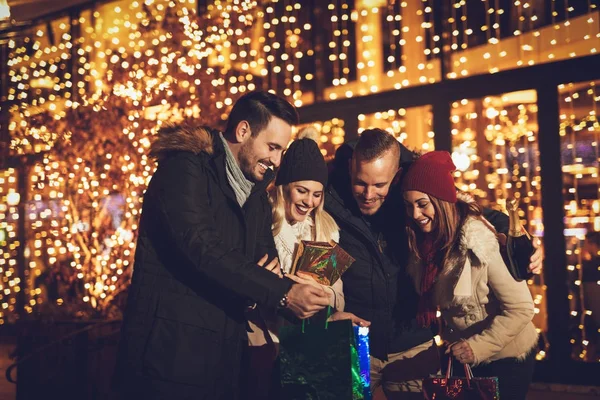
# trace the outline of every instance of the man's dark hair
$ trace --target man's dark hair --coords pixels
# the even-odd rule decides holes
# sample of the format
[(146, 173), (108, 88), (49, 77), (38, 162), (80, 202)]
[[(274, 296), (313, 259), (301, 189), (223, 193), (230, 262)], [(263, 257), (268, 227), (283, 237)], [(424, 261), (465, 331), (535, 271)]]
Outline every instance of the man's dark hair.
[(354, 159), (368, 162), (381, 157), (385, 153), (391, 150), (400, 157), (400, 147), (398, 142), (394, 136), (381, 129), (375, 128), (363, 131), (355, 146), (353, 156)]
[(250, 126), (252, 137), (256, 137), (269, 123), (272, 117), (276, 117), (281, 119), (291, 125), (297, 125), (299, 118), (297, 112), (294, 106), (284, 99), (271, 93), (259, 91), (254, 91), (241, 96), (234, 105), (229, 115), (225, 132), (226, 135), (234, 135), (236, 128), (241, 121), (247, 121)]

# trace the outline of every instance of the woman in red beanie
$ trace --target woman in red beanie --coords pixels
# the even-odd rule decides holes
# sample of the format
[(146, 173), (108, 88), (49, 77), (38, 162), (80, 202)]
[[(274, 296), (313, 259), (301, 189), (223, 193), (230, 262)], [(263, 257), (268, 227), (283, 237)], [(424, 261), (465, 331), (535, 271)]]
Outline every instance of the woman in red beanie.
[(436, 320), (436, 313), (439, 309), (446, 324), (442, 338), (452, 344), (448, 350), (459, 363), (472, 365), (474, 376), (498, 376), (501, 398), (515, 400), (525, 399), (533, 372), (537, 333), (532, 323), (534, 305), (526, 282), (516, 282), (511, 276), (502, 258), (495, 233), (481, 219), (481, 210), (475, 202), (466, 203), (458, 199), (452, 172), (456, 169), (448, 152), (434, 151), (421, 156), (413, 163), (403, 178), (402, 189), (407, 213), (409, 245), (412, 253), (408, 268), (420, 297), (417, 320), (426, 327)]

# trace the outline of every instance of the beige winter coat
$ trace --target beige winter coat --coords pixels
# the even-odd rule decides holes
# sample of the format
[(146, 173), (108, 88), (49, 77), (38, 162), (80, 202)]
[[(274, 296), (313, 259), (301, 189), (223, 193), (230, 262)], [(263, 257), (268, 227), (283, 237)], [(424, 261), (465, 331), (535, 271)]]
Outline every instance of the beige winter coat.
[[(523, 359), (536, 347), (538, 335), (532, 321), (534, 313), (534, 304), (526, 282), (516, 282), (512, 277), (502, 259), (495, 233), (478, 218), (470, 217), (464, 224), (459, 248), (450, 254), (437, 280), (434, 295), (447, 326), (444, 339), (450, 342), (465, 338), (475, 354), (475, 365), (505, 358), (514, 358)], [(423, 267), (412, 255), (408, 269), (414, 280), (417, 290), (421, 287), (420, 283)]]

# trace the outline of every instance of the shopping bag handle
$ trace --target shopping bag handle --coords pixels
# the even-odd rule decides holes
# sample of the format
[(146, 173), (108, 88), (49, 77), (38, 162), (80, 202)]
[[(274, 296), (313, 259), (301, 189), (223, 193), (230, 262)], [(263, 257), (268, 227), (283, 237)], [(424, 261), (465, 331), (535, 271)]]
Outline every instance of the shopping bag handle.
[[(329, 318), (331, 315), (331, 306), (328, 305), (327, 308), (327, 313), (325, 323), (325, 329), (327, 330), (328, 328)], [(305, 318), (307, 319), (302, 320), (301, 331), (303, 333), (305, 333), (305, 323), (311, 324), (310, 323), (310, 318)]]
[[(465, 372), (465, 376), (467, 381), (468, 386), (470, 387), (471, 380), (473, 376), (472, 370), (469, 364), (463, 364)], [(452, 355), (449, 355), (448, 360), (448, 367), (446, 373), (446, 379), (449, 379), (452, 375), (453, 368), (453, 364), (452, 362), (453, 358)]]

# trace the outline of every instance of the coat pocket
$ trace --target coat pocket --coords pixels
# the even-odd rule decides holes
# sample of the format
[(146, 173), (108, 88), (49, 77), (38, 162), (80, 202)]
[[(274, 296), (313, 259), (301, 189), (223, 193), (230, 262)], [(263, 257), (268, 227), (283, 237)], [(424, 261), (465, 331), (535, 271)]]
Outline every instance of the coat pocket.
[(160, 298), (153, 320), (150, 334), (143, 358), (143, 373), (146, 377), (196, 386), (204, 386), (211, 385), (217, 376), (225, 370), (228, 362), (226, 355), (230, 352), (224, 347), (228, 344), (223, 341), (223, 335), (221, 331), (223, 326), (223, 315), (220, 319), (221, 323), (214, 321), (207, 321), (207, 314), (193, 305), (199, 300), (184, 296), (184, 301), (176, 302), (169, 296)]

